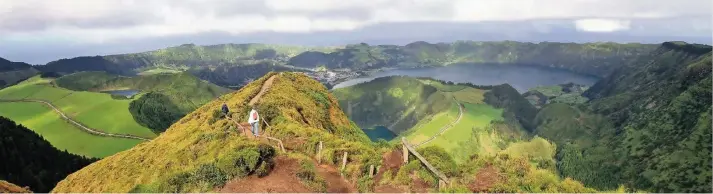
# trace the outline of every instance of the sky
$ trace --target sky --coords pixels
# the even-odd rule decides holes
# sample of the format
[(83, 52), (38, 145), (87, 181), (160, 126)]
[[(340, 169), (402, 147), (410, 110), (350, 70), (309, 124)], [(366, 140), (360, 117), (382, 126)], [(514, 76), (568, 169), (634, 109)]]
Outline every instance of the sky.
[(535, 42), (549, 41), (562, 42), (600, 42), (605, 41), (655, 43), (674, 40), (710, 44), (713, 40), (711, 35), (713, 0), (0, 0), (0, 58), (34, 64), (42, 64), (63, 58), (140, 52), (191, 43), (202, 45), (230, 43), (263, 43), (320, 46), (328, 45), (333, 46), (365, 42), (371, 44), (405, 44), (416, 41), (449, 42), (460, 40), (493, 41), (509, 40)]

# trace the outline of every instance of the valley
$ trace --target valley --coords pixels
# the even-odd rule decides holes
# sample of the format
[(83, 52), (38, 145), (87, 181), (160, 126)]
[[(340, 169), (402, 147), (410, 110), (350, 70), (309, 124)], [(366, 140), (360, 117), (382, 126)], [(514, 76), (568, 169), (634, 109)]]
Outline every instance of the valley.
[[(253, 51), (253, 45), (242, 45), (252, 57), (232, 59), (216, 50), (204, 62), (221, 64), (205, 69), (195, 61), (185, 66), (148, 65), (114, 70), (126, 56), (101, 57), (112, 62), (99, 71), (82, 71), (83, 66), (64, 67), (68, 61), (56, 62), (36, 69), (59, 71), (58, 75), (43, 73), (0, 90), (0, 115), (23, 125), (43, 137), (56, 148), (74, 154), (102, 159), (68, 176), (54, 187), (53, 192), (206, 192), (216, 191), (247, 192), (301, 191), (310, 192), (354, 191), (427, 192), (483, 192), (704, 191), (710, 176), (701, 175), (694, 181), (689, 171), (704, 174), (712, 171), (703, 165), (712, 161), (698, 157), (710, 152), (705, 136), (710, 134), (710, 97), (710, 46), (667, 42), (648, 52), (648, 46), (636, 47), (641, 53), (623, 56), (606, 54), (595, 59), (551, 66), (519, 64), (523, 58), (458, 58), (433, 56), (419, 59), (434, 62), (408, 67), (408, 60), (394, 62), (349, 60), (349, 63), (335, 62), (334, 53), (370, 53), (369, 58), (386, 59), (374, 54), (390, 49), (405, 52), (431, 44), (415, 43), (400, 47), (353, 45), (342, 48), (296, 47), (272, 52), (261, 50), (283, 48), (269, 45)], [(256, 140), (239, 132), (245, 115), (254, 104), (260, 113), (262, 135), (281, 141), (280, 146), (271, 141)], [(419, 160), (400, 161), (402, 137), (432, 165), (453, 181), (446, 186)], [(215, 48), (211, 46), (185, 45), (140, 55), (146, 57), (160, 53), (165, 63), (184, 61), (196, 56), (172, 55), (196, 48)], [(293, 190), (257, 183), (261, 180), (288, 180)], [(585, 66), (596, 61), (605, 65), (622, 60), (619, 67), (601, 65), (594, 69)], [(230, 109), (226, 116), (219, 111), (224, 102)], [(326, 64), (310, 65), (315, 56)], [(83, 130), (82, 126), (98, 131), (100, 135)], [(631, 49), (630, 45), (605, 45)], [(654, 116), (667, 119), (654, 122)], [(225, 63), (250, 63), (231, 66)], [(487, 59), (476, 64), (468, 61)], [(72, 120), (63, 121), (62, 114)]]
[(698, 0), (537, 0), (344, 0), (223, 0), (93, 1), (83, 0), (37, 1), (0, 0), (0, 193), (713, 193), (713, 52), (712, 1)]

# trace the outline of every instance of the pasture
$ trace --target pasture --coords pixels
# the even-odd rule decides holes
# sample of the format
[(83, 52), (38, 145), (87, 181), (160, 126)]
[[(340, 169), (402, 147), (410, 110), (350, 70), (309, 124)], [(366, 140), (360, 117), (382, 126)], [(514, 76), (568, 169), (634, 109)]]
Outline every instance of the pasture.
[(68, 116), (88, 127), (109, 133), (134, 135), (142, 137), (152, 138), (157, 136), (151, 130), (138, 124), (133, 118), (128, 109), (131, 99), (115, 99), (109, 94), (93, 92), (73, 91), (53, 86), (49, 79), (44, 79), (37, 77), (33, 77), (26, 81), (5, 89), (0, 90), (0, 99), (6, 100), (29, 99), (34, 99), (47, 101), (53, 104)]
[(64, 120), (55, 112), (50, 108), (41, 103), (29, 102), (14, 102), (10, 103), (0, 102), (0, 116), (6, 117), (27, 127), (42, 136), (54, 146), (60, 150), (65, 150), (71, 153), (77, 154), (89, 157), (97, 157), (102, 158), (130, 148), (142, 142), (141, 140), (107, 137), (93, 135), (85, 132)]

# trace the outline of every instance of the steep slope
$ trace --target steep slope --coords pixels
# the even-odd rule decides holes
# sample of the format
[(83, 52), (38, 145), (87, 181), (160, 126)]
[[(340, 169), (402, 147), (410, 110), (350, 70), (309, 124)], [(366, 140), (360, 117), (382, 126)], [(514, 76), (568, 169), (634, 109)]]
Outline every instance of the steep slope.
[[(4, 117), (0, 117), (0, 150), (0, 155), (3, 165), (0, 165), (0, 180), (6, 180), (19, 185), (27, 186), (32, 190), (36, 192), (48, 192), (52, 188), (67, 175), (95, 161), (95, 159), (90, 159), (59, 150), (54, 147), (41, 136), (26, 128)], [(3, 186), (6, 189), (12, 189), (12, 187), (8, 187), (7, 182), (0, 181), (0, 192), (3, 192)], [(10, 190), (4, 192), (22, 192), (21, 190)]]
[(219, 112), (222, 104), (226, 103), (231, 109), (230, 117), (242, 123), (250, 108), (247, 104), (260, 90), (264, 82), (271, 76), (275, 76), (270, 88), (260, 99), (257, 104), (261, 116), (270, 126), (262, 126), (265, 134), (277, 138), (282, 139), (289, 153), (313, 156), (318, 142), (322, 141), (324, 146), (322, 162), (329, 164), (334, 164), (341, 160), (341, 152), (349, 151), (349, 165), (344, 175), (351, 181), (363, 176), (369, 164), (379, 165), (380, 158), (364, 133), (348, 120), (337, 104), (336, 99), (330, 95), (324, 86), (304, 75), (293, 73), (270, 73), (237, 91), (223, 96), (219, 99), (206, 104), (184, 117), (155, 139), (101, 160), (69, 176), (56, 187), (52, 192), (126, 192), (130, 191), (177, 192), (203, 192), (215, 190), (231, 179), (239, 179), (252, 174), (265, 162), (270, 163), (271, 158), (285, 156), (282, 152), (275, 153), (273, 148), (253, 139), (249, 139), (235, 132), (234, 121), (221, 117)]
[[(494, 86), (478, 86), (470, 84), (459, 84), (426, 78), (415, 78), (402, 76), (381, 77), (368, 82), (348, 87), (333, 90), (334, 95), (340, 100), (340, 104), (350, 117), (371, 136), (377, 136), (382, 127), (372, 128), (378, 126), (386, 127), (397, 135), (403, 137), (416, 146), (436, 146), (444, 149), (458, 162), (466, 162), (473, 154), (494, 154), (503, 149), (510, 143), (524, 138), (529, 130), (533, 129), (532, 122), (537, 110), (513, 88), (506, 84)], [(401, 138), (395, 138), (394, 142), (399, 142)]]
[(34, 68), (30, 65), (26, 63), (18, 62), (12, 62), (2, 58), (0, 58), (0, 88), (3, 88), (33, 76), (40, 72)]
[(336, 89), (332, 92), (339, 100), (341, 106), (350, 118), (363, 128), (372, 128), (378, 126), (386, 126), (390, 130), (397, 134), (405, 131), (412, 127), (418, 122), (426, 117), (446, 110), (450, 105), (449, 99), (442, 93), (438, 91), (435, 87), (428, 85), (414, 78), (396, 76), (378, 78), (369, 82), (349, 87)]
[[(592, 100), (580, 108), (557, 104), (546, 106), (538, 115), (538, 133), (557, 142), (566, 143), (558, 153), (559, 167), (563, 174), (599, 188), (615, 188), (617, 183), (623, 183), (629, 187), (657, 192), (711, 192), (711, 94), (711, 46), (688, 44), (680, 42), (668, 42), (661, 45), (657, 50), (622, 67), (587, 90), (584, 95)], [(590, 123), (577, 126), (576, 123)], [(584, 134), (575, 131), (584, 131)]]
[(189, 44), (146, 52), (116, 55), (83, 57), (57, 60), (38, 67), (42, 72), (53, 72), (70, 73), (82, 71), (105, 71), (113, 74), (130, 75), (150, 71), (188, 71), (202, 79), (224, 86), (240, 86), (251, 80), (259, 77), (270, 71), (298, 70), (289, 66), (306, 68), (325, 67), (332, 69), (366, 70), (387, 67), (411, 67), (440, 66), (459, 63), (470, 63), (507, 65), (514, 64), (558, 68), (602, 77), (610, 73), (620, 65), (655, 49), (657, 45), (604, 43), (588, 43), (584, 44), (543, 42), (537, 43), (515, 42), (511, 41), (493, 42), (461, 41), (450, 43), (441, 43), (433, 44), (420, 41), (402, 46), (394, 45), (382, 45), (354, 44), (339, 48), (333, 47), (306, 47), (282, 45), (250, 44), (227, 44), (204, 46)]
[(131, 103), (129, 109), (136, 121), (158, 133), (163, 131), (176, 121), (193, 110), (217, 97), (226, 93), (230, 90), (199, 79), (188, 73), (173, 73), (144, 75), (132, 77), (127, 77), (115, 75), (104, 72), (79, 72), (57, 78), (55, 82), (58, 86), (78, 91), (137, 90), (148, 94), (143, 95)]

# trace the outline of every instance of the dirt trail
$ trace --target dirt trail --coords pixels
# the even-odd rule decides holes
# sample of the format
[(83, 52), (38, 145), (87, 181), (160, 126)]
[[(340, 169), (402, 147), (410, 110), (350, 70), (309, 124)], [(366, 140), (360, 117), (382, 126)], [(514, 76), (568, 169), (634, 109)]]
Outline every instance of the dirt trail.
[(248, 105), (251, 106), (258, 102), (259, 100), (269, 89), (271, 87), (274, 80), (277, 76), (275, 75), (273, 75), (264, 82), (260, 91), (256, 96), (251, 99)]
[(218, 192), (225, 193), (302, 193), (308, 193), (312, 192), (300, 181), (296, 174), (300, 167), (295, 159), (292, 159), (284, 157), (277, 157), (275, 160), (275, 167), (267, 176), (260, 178), (254, 175), (244, 178), (235, 179), (229, 182), (222, 188), (218, 189)]
[(393, 151), (382, 154), (382, 166), (374, 177), (374, 181), (375, 185), (374, 190), (375, 193), (407, 193), (408, 190), (390, 184), (386, 184), (382, 185), (380, 183), (386, 171), (390, 171), (392, 178), (396, 174), (403, 164), (403, 156), (401, 151), (397, 150), (393, 150)]
[(48, 101), (32, 99), (23, 99), (21, 100), (0, 100), (0, 102), (33, 102), (42, 103), (51, 108), (63, 118), (73, 125), (82, 130), (88, 133), (101, 136), (115, 137), (120, 138), (136, 139), (148, 141), (152, 139), (125, 134), (118, 134), (108, 133), (98, 130), (93, 129), (85, 126), (69, 117), (63, 112)]
[(326, 164), (317, 165), (317, 174), (325, 179), (327, 183), (327, 193), (356, 193), (357, 191), (353, 185), (347, 182), (347, 180), (342, 177), (338, 170), (334, 167)]

